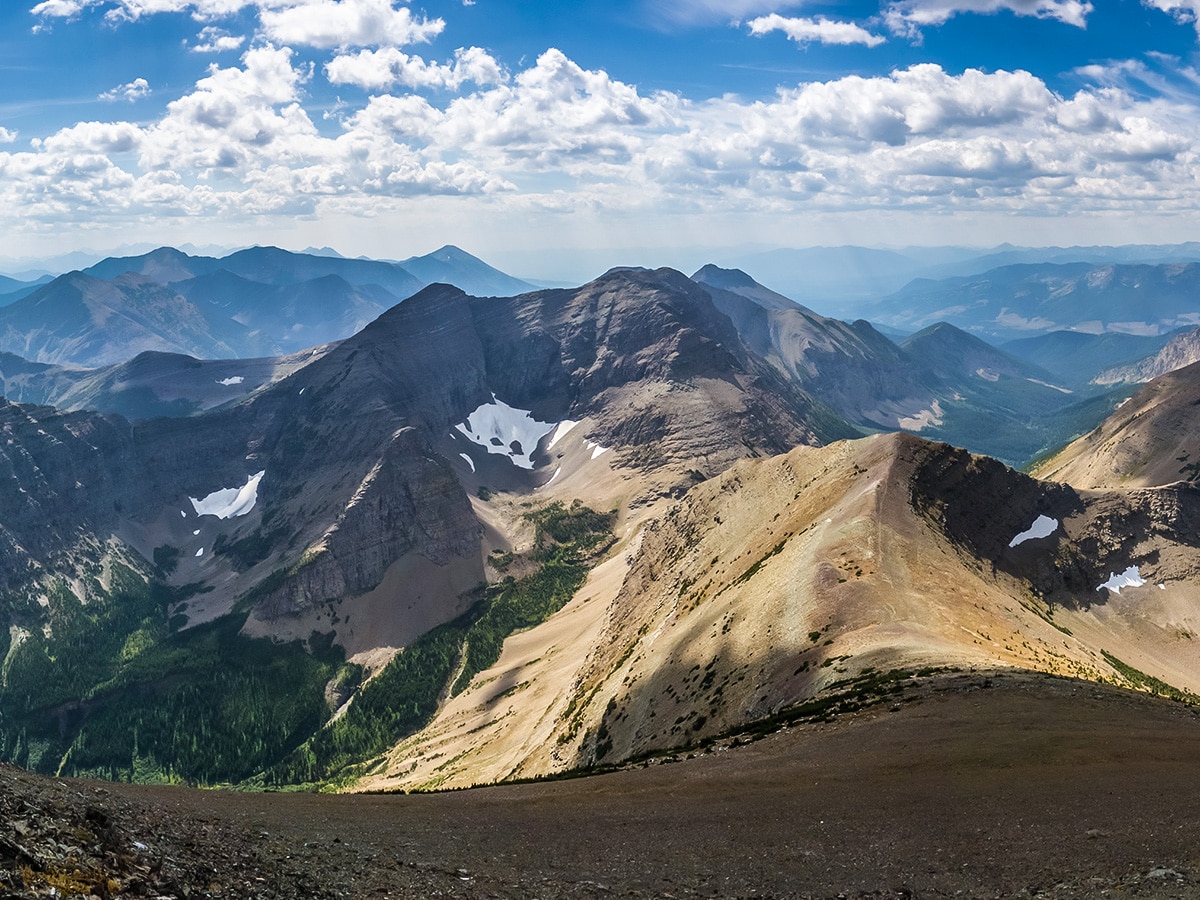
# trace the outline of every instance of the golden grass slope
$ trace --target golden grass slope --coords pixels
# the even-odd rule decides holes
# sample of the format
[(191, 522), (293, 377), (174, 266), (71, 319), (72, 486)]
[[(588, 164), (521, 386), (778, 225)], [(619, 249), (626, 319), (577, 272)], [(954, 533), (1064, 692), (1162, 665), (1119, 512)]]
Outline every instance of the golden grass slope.
[[(1045, 485), (988, 460), (907, 435), (887, 435), (744, 462), (694, 488), (599, 568), (574, 600), (548, 623), (508, 640), (501, 661), (445, 706), (430, 727), (394, 749), (361, 788), (386, 789), (458, 786), (552, 773), (699, 742), (795, 706), (863, 673), (930, 666), (1013, 667), (1123, 682), (1101, 651), (1178, 687), (1200, 691), (1200, 610), (1194, 587), (1200, 552), (1161, 524), (1180, 511), (1161, 501), (1157, 514), (1143, 510), (1151, 497), (1082, 496), (1060, 485)], [(1124, 562), (1142, 565), (1146, 585), (1098, 591), (1104, 570)], [(1049, 537), (1007, 547), (1040, 513), (1056, 515), (1062, 525)], [(1136, 526), (1145, 534), (1118, 534)]]

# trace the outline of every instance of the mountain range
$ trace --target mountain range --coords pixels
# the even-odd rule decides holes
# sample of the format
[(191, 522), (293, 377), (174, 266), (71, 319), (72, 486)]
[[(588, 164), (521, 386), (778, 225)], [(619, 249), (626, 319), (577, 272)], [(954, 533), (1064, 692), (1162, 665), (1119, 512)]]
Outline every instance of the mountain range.
[(419, 278), (397, 263), (298, 254), (273, 248), (251, 248), (220, 258), (192, 256), (171, 248), (161, 248), (141, 256), (106, 259), (80, 272), (68, 273), (27, 291), (0, 310), (0, 350), (37, 362), (93, 367), (127, 361), (140, 352), (156, 351), (210, 358), (264, 357), (285, 354), (348, 337), (396, 303), (432, 282), (459, 283), (483, 295), (530, 290), (533, 286), (508, 276), (453, 246), (405, 261), (423, 274)]
[[(1185, 478), (1197, 384), (1190, 368), (1160, 378), (1136, 394), (1056, 385), (1054, 374), (942, 322), (894, 344), (865, 321), (832, 320), (763, 287), (743, 272), (707, 266), (690, 278), (672, 269), (617, 268), (580, 287), (481, 297), (442, 282), (423, 287), (347, 336), (292, 356), (213, 361), (154, 350), (94, 369), (0, 357), (6, 396), (0, 404), (0, 607), (8, 621), (0, 695), (0, 756), (41, 771), (143, 780), (406, 789), (464, 785), (618, 764), (885, 691), (898, 679), (939, 667), (1019, 667), (1187, 696), (1200, 688), (1188, 648), (1199, 623), (1189, 603), (1200, 558), (1200, 496)], [(58, 278), (10, 309), (75, 311), (37, 353), (102, 355), (170, 326), (179, 340), (269, 338), (286, 318), (348, 327), (387, 286), (358, 278), (402, 277), (395, 265), (252, 250), (218, 262), (162, 251)], [(1022, 460), (1089, 430), (1115, 408), (1113, 417), (1047, 464), (1056, 481), (1040, 481), (970, 449)], [(1081, 473), (1122, 469), (1103, 455), (1130, 443), (1135, 426), (1141, 476), (1105, 481)], [(251, 283), (274, 311), (250, 320)]]

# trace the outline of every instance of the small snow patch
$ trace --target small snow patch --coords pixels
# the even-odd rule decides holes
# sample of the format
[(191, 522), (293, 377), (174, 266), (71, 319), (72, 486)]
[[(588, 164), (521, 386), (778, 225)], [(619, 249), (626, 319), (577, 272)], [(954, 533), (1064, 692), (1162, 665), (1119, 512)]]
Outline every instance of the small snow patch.
[(609, 452), (610, 448), (604, 447), (593, 441), (587, 441), (585, 445), (587, 449), (592, 450), (591, 459), (596, 459), (605, 453)]
[(1131, 566), (1121, 574), (1110, 573), (1109, 580), (1100, 585), (1096, 590), (1107, 589), (1119, 595), (1122, 588), (1129, 587), (1140, 587), (1146, 583), (1140, 575), (1139, 567)]
[(248, 479), (242, 487), (218, 490), (201, 499), (190, 497), (189, 498), (198, 515), (212, 515), (222, 519), (244, 516), (254, 508), (257, 500), (257, 490), (265, 471), (260, 471)]
[(302, 396), (306, 389), (307, 388), (301, 388), (298, 394)]
[(547, 450), (553, 449), (555, 445), (573, 429), (579, 424), (577, 421), (567, 419), (561, 422), (555, 427), (548, 445)]
[(929, 409), (919, 411), (908, 417), (898, 417), (897, 422), (898, 427), (906, 431), (918, 432), (929, 426), (939, 426), (943, 424), (944, 412), (936, 398)]
[(245, 380), (243, 376), (232, 376), (215, 382), (223, 386), (230, 386), (242, 384)]
[(982, 379), (994, 383), (999, 381), (999, 374), (992, 370), (984, 368), (977, 369), (975, 374)]
[(535, 420), (530, 411), (517, 409), (499, 400), (494, 395), (491, 403), (483, 404), (470, 414), (465, 422), (454, 428), (468, 439), (492, 453), (507, 456), (517, 466), (527, 469), (533, 469), (532, 455), (541, 439), (557, 427), (555, 423), (546, 423)]
[(470, 456), (465, 453), (459, 453), (460, 457), (467, 463), (473, 473), (477, 470), (474, 463)]
[(204, 548), (201, 548), (196, 551), (195, 556), (197, 558), (202, 557), (204, 553)]
[(558, 477), (561, 472), (561, 466), (555, 469), (555, 471), (552, 475), (543, 486), (547, 486), (551, 483)]
[(1068, 395), (1075, 393), (1072, 390), (1040, 380), (1032, 378), (1027, 378), (1026, 380), (1032, 383), (1052, 389)]
[(193, 536), (197, 536), (201, 533), (201, 529), (197, 529), (193, 531)]
[(187, 515), (186, 511), (182, 510), (180, 510), (181, 517), (185, 518), (188, 516)]
[(1158, 583), (1158, 588), (1165, 591), (1167, 586), (1163, 583)]
[(1029, 540), (1041, 539), (1049, 536), (1057, 530), (1059, 523), (1057, 519), (1043, 515), (1039, 515), (1030, 528), (1014, 537), (1009, 544), (1010, 548), (1015, 547)]

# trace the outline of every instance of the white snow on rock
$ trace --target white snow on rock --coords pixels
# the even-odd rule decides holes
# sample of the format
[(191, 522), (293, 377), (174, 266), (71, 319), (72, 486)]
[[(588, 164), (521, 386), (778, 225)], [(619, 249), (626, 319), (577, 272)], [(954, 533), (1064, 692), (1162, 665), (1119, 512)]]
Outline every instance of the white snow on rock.
[(1030, 528), (1014, 537), (1009, 543), (1009, 547), (1015, 547), (1029, 540), (1041, 539), (1049, 536), (1057, 530), (1059, 523), (1057, 519), (1043, 515), (1039, 515)]
[(197, 529), (193, 531), (193, 536), (197, 536), (201, 533), (201, 529)]
[(939, 426), (943, 424), (944, 418), (944, 412), (938, 399), (934, 399), (929, 409), (920, 410), (910, 416), (897, 418), (898, 427), (906, 431), (918, 432), (929, 426)]
[(586, 448), (592, 450), (591, 459), (596, 459), (605, 453), (609, 452), (610, 448), (604, 447), (593, 441), (586, 441)]
[(473, 442), (494, 454), (505, 455), (517, 466), (527, 469), (533, 469), (532, 455), (541, 439), (557, 428), (559, 423), (546, 423), (535, 420), (530, 411), (516, 409), (501, 401), (493, 394), (493, 402), (482, 405), (469, 415), (465, 422), (455, 426), (456, 430)]
[(1047, 382), (1032, 378), (1026, 378), (1026, 380), (1032, 383), (1052, 389), (1068, 395), (1075, 393), (1072, 390)]
[(465, 453), (459, 453), (460, 457), (467, 463), (473, 473), (477, 470), (474, 463), (470, 456)]
[(244, 376), (232, 376), (215, 382), (224, 386), (230, 386), (242, 384), (244, 381)]
[(202, 557), (204, 552), (204, 548), (201, 548), (196, 551), (195, 556), (197, 558)]
[(1140, 587), (1146, 583), (1140, 575), (1139, 566), (1130, 566), (1121, 574), (1110, 573), (1110, 579), (1099, 586), (1096, 590), (1107, 589), (1119, 595), (1122, 588), (1127, 587)]
[(1158, 588), (1165, 591), (1167, 586), (1163, 583), (1158, 583)]
[(180, 510), (181, 516), (181, 517), (186, 518), (187, 514), (185, 510)]
[(544, 487), (555, 481), (561, 472), (561, 466), (555, 470), (550, 479), (542, 486)]
[(229, 488), (216, 491), (201, 499), (188, 497), (198, 515), (211, 515), (223, 519), (243, 516), (251, 512), (257, 502), (257, 490), (265, 471), (260, 471), (248, 479), (246, 483), (239, 488)]
[(548, 445), (547, 450), (553, 449), (555, 445), (573, 429), (579, 424), (577, 421), (567, 419), (561, 422), (555, 427)]

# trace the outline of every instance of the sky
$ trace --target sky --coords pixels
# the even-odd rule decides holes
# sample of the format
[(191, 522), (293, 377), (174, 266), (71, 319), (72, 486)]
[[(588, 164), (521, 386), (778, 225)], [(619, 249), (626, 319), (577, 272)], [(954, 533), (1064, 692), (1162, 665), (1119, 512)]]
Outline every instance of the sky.
[(523, 277), (569, 278), (616, 264), (688, 264), (724, 251), (851, 244), (870, 246), (1172, 243), (1200, 239), (1200, 0), (478, 0), (6, 0), (0, 13), (0, 257), (9, 260), (136, 245), (331, 247), (346, 255), (399, 259), (453, 243)]

